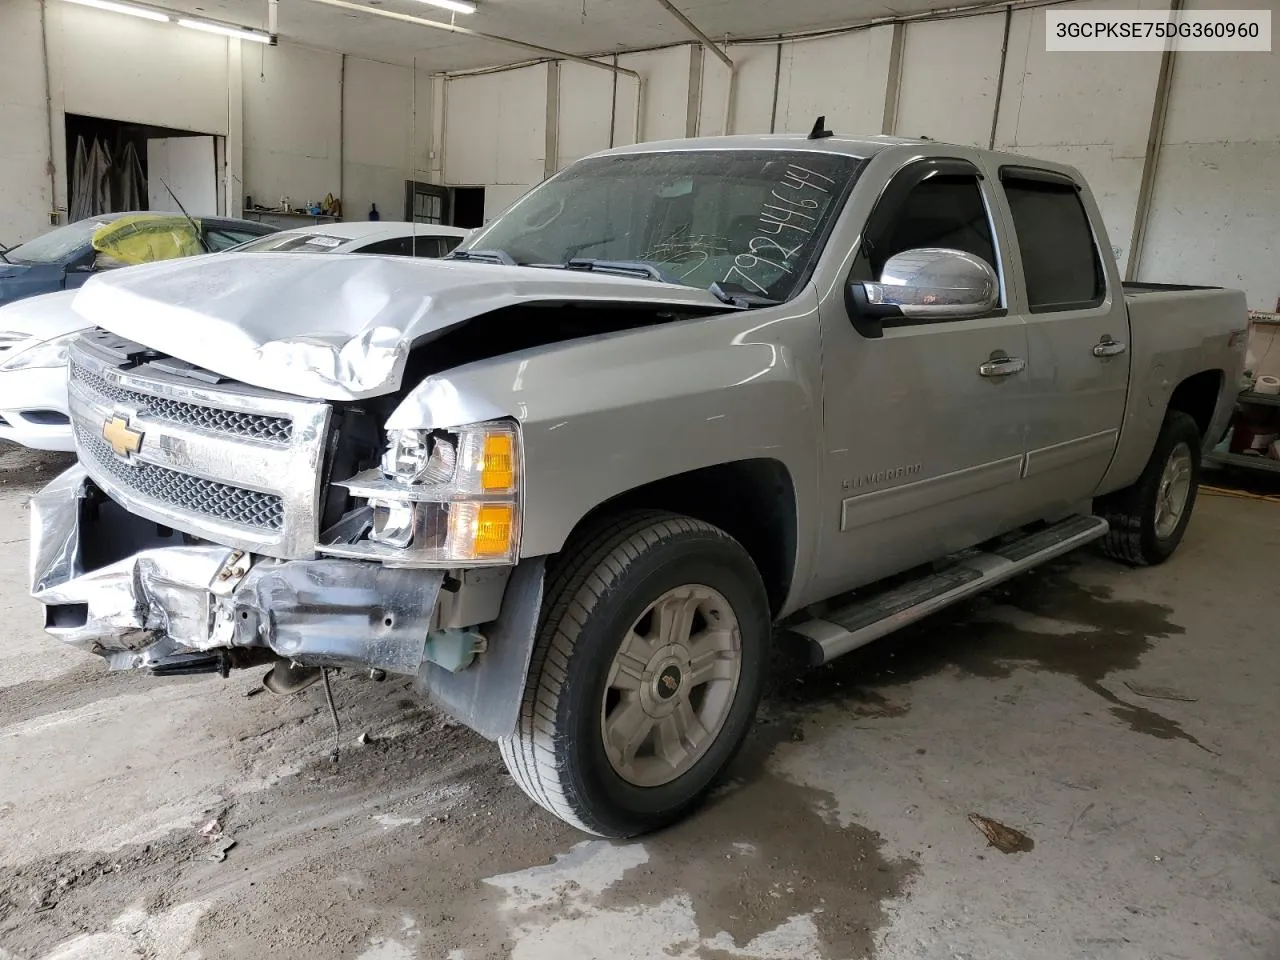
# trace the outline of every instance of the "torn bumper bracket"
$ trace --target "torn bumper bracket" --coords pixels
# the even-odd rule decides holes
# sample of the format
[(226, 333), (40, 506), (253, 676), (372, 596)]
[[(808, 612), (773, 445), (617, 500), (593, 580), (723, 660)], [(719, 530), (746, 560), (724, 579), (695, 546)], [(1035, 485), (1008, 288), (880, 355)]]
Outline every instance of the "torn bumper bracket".
[(94, 492), (78, 466), (57, 478), (33, 499), (31, 594), (45, 606), (45, 630), (64, 641), (104, 657), (112, 669), (196, 667), (209, 659), (190, 656), (215, 651), (257, 650), (305, 665), (354, 667), (416, 677), (423, 662), (432, 617), (444, 575), (442, 571), (391, 568), (372, 562), (351, 560), (257, 561), (236, 549), (209, 544), (155, 546), (94, 569), (86, 569), (84, 538), (98, 535), (81, 527), (81, 504)]
[(268, 646), (281, 657), (305, 665), (351, 666), (414, 677), (422, 666), (430, 623), (444, 575), (443, 571), (391, 568), (369, 561), (327, 560), (267, 562), (253, 566), (233, 595), (234, 643), (239, 646)]

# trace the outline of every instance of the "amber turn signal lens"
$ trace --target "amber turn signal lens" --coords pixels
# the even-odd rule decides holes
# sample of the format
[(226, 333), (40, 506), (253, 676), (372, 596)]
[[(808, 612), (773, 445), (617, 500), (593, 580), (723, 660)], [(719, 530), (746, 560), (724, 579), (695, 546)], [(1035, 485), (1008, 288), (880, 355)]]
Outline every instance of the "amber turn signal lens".
[(483, 463), (481, 477), (481, 487), (484, 492), (504, 492), (513, 489), (515, 485), (515, 454), (513, 437), (506, 433), (490, 433), (484, 438)]
[(510, 552), (513, 533), (514, 507), (509, 504), (486, 504), (480, 506), (477, 517), (473, 545), (473, 550), (476, 557), (487, 557), (504, 556)]

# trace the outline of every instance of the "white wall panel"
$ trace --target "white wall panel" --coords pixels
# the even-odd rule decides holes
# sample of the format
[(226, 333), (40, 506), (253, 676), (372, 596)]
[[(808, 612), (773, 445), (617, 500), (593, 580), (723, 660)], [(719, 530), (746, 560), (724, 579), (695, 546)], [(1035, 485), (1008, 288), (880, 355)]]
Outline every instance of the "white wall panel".
[(545, 167), (547, 67), (542, 64), (523, 69), (450, 80), (447, 89), (444, 155), (444, 180), (449, 185), (498, 185), (527, 187), (542, 180)]
[[(686, 135), (690, 69), (690, 46), (680, 46), (660, 50), (619, 56), (618, 65), (639, 73), (644, 80), (640, 140), (647, 141), (680, 138)], [(626, 111), (634, 123), (634, 108), (623, 107), (634, 99), (635, 82), (627, 78), (619, 78), (619, 118)], [(617, 139), (618, 144), (633, 142), (632, 127), (628, 126), (624, 134), (619, 129)]]
[(404, 217), (404, 185), (414, 161), (411, 147), (420, 123), (430, 129), (429, 104), (418, 103), (419, 115), (414, 119), (413, 75), (411, 69), (347, 57), (344, 90), (343, 200), (349, 217), (366, 217), (371, 204), (376, 203), (384, 220), (398, 220)]
[[(631, 145), (636, 142), (637, 122), (637, 99), (640, 93), (639, 86), (634, 78), (620, 75), (615, 95), (614, 146)], [(650, 92), (648, 89), (643, 89), (643, 96), (648, 97)]]
[(818, 116), (825, 115), (829, 129), (842, 134), (877, 134), (881, 132), (891, 49), (892, 28), (886, 26), (819, 40), (784, 44), (778, 95), (777, 132), (808, 133)]
[(49, 214), (54, 202), (46, 169), (48, 158), (48, 132), (39, 23), (39, 4), (34, 0), (9, 0), (0, 3), (0, 186), (0, 242), (11, 245), (31, 238), (49, 229)]
[[(1095, 190), (1111, 244), (1125, 269), (1160, 61), (1158, 52), (1117, 54), (1046, 52), (1044, 9), (1015, 12), (1011, 25), (1006, 71), (996, 141), (997, 148), (1072, 164), (1080, 169)], [(1168, 4), (1154, 0), (1136, 0), (1134, 8), (1166, 9)], [(1109, 9), (1112, 3), (1089, 2), (1069, 5), (1081, 9)]]
[[(778, 45), (772, 44), (730, 46), (726, 51), (735, 63), (734, 94), (729, 133), (769, 133), (772, 114)], [(719, 135), (724, 133), (725, 93), (729, 74), (723, 63), (712, 55), (704, 57), (702, 95), (700, 117), (700, 132), (704, 135)]]
[[(245, 51), (242, 60), (244, 101), (244, 193), (260, 204), (275, 205), (285, 195), (295, 204), (322, 199), (327, 193), (339, 194), (339, 97), (340, 56), (287, 45)], [(356, 210), (344, 200), (344, 213), (361, 218), (368, 210)]]
[[(562, 168), (573, 161), (610, 146), (610, 119), (614, 82), (613, 75), (605, 70), (568, 61), (560, 64), (557, 151), (557, 170)], [(634, 88), (634, 81), (620, 80), (619, 84)]]
[(895, 130), (890, 132), (907, 137), (927, 136), (931, 139), (987, 147), (994, 113), (1005, 18), (1003, 13), (944, 21), (912, 23), (906, 26)]
[(228, 134), (228, 40), (224, 37), (88, 8), (49, 3), (50, 42), (60, 46), (64, 108), (66, 112), (220, 135)]
[[(1280, 50), (1230, 55), (1228, 68), (1223, 66), (1227, 55), (1208, 53), (1178, 54), (1175, 64), (1169, 105), (1139, 274), (1143, 280), (1218, 284), (1245, 288), (1250, 308), (1274, 312), (1280, 305), (1280, 260), (1277, 237), (1280, 226)], [(1208, 4), (1192, 3), (1190, 9), (1204, 9)]]

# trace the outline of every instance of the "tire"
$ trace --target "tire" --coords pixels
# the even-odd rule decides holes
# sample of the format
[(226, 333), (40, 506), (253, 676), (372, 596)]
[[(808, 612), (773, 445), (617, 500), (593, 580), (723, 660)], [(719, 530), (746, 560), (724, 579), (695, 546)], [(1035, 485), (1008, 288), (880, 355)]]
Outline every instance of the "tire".
[[(736, 754), (750, 729), (761, 694), (771, 634), (771, 619), (764, 585), (748, 553), (726, 533), (699, 520), (663, 512), (645, 511), (618, 516), (567, 546), (550, 571), (531, 665), (515, 735), (498, 743), (514, 781), (538, 804), (575, 827), (598, 836), (620, 838), (650, 832), (681, 819), (698, 805)], [(678, 635), (684, 620), (664, 617), (667, 610), (687, 612), (689, 661), (666, 662), (659, 636)], [(640, 735), (649, 712), (671, 711)], [(618, 730), (633, 731), (620, 746)], [(621, 660), (644, 668), (618, 669)], [(619, 684), (635, 684), (635, 690), (617, 690)], [(720, 645), (710, 660), (704, 650)], [(646, 739), (633, 748), (636, 735)], [(736, 638), (729, 619), (736, 618)], [(606, 728), (613, 751), (606, 748)]]
[[(1104, 553), (1113, 559), (1135, 566), (1156, 565), (1168, 559), (1179, 545), (1193, 510), (1200, 480), (1202, 439), (1195, 421), (1186, 413), (1172, 410), (1167, 413), (1149, 460), (1138, 480), (1129, 487), (1101, 498), (1096, 503), (1095, 512), (1109, 522), (1110, 529), (1100, 542)], [(1175, 522), (1169, 525), (1170, 514), (1162, 512), (1162, 504), (1169, 491), (1167, 472), (1176, 457), (1185, 457), (1187, 486), (1184, 497), (1177, 497), (1183, 504)]]

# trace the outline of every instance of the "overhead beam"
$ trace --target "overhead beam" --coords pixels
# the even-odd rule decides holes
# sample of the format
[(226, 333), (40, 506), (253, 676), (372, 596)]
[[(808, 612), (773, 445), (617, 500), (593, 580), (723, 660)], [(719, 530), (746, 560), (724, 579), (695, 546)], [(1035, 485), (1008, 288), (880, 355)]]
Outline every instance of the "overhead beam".
[(683, 24), (695, 38), (699, 40), (703, 47), (711, 52), (727, 67), (732, 70), (734, 66), (733, 61), (721, 47), (716, 43), (669, 0), (658, 0), (658, 2)]

